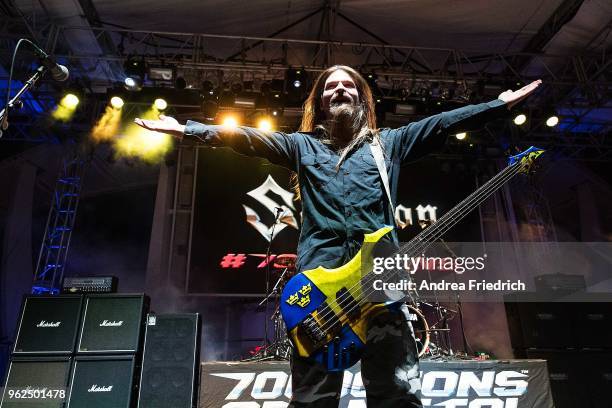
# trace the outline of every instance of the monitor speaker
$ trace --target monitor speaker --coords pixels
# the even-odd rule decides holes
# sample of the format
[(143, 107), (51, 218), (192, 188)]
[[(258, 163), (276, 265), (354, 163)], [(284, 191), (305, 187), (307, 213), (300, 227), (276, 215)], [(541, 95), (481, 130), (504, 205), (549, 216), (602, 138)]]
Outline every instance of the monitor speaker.
[(111, 354), (132, 354), (140, 351), (144, 313), (148, 310), (148, 298), (142, 294), (136, 295), (90, 295), (85, 298), (83, 321), (76, 351), (78, 355)]
[(201, 332), (200, 314), (170, 314), (160, 315), (148, 314), (146, 321), (146, 329), (143, 358), (142, 371), (140, 382), (138, 404), (138, 408), (191, 408), (197, 406), (199, 371), (199, 348)]
[(73, 353), (80, 319), (82, 300), (81, 296), (26, 296), (23, 301), (16, 339), (13, 350), (13, 355), (69, 355)]
[(106, 408), (110, 407), (117, 408), (130, 408), (131, 404), (134, 385), (135, 356), (120, 355), (118, 356), (93, 356), (79, 357), (75, 359), (67, 400), (66, 408)]
[(71, 357), (13, 357), (8, 367), (6, 380), (0, 403), (1, 408), (19, 408), (23, 407), (38, 408), (63, 408), (67, 397), (67, 387), (70, 373)]

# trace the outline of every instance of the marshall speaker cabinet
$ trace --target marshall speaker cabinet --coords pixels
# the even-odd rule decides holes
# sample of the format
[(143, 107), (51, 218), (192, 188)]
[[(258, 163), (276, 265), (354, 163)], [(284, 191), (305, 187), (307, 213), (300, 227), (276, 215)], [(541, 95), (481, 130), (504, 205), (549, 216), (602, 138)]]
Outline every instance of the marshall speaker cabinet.
[(69, 388), (66, 407), (71, 408), (130, 408), (131, 404), (134, 386), (135, 356), (123, 355), (115, 356), (82, 356), (76, 357), (73, 367), (73, 371)]
[(138, 408), (191, 408), (197, 406), (199, 371), (199, 346), (201, 327), (199, 314), (168, 314), (162, 315), (148, 314), (146, 321), (146, 328), (142, 372), (140, 382)]
[(69, 355), (74, 352), (76, 335), (77, 336), (83, 300), (81, 296), (26, 296), (23, 302), (20, 319), (18, 324), (16, 340), (13, 350), (13, 355)]
[(12, 357), (7, 373), (7, 378), (0, 402), (1, 408), (64, 408), (68, 393), (68, 386), (71, 363), (71, 357)]
[(144, 315), (148, 309), (148, 298), (142, 294), (135, 295), (90, 295), (85, 298), (82, 324), (76, 350), (78, 355), (115, 354), (134, 354), (140, 350), (142, 330)]

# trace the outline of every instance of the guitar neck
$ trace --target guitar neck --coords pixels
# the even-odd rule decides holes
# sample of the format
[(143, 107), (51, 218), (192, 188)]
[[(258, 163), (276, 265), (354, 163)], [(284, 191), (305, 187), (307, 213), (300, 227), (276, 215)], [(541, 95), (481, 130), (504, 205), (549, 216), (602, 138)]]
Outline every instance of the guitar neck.
[(508, 166), (471, 194), (434, 223), (422, 231), (410, 241), (399, 249), (396, 253), (412, 256), (418, 255), (432, 243), (438, 240), (451, 228), (461, 220), (469, 213), (502, 187), (507, 182), (520, 172), (523, 163), (517, 162)]

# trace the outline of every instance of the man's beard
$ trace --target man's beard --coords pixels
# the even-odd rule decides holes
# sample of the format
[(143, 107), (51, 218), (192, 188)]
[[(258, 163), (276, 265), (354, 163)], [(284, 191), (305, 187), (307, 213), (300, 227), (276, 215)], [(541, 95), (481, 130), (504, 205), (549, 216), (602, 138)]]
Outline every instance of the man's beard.
[(325, 127), (328, 131), (329, 136), (333, 144), (339, 147), (343, 147), (350, 143), (359, 134), (363, 127), (367, 125), (366, 120), (365, 112), (361, 104), (356, 105), (345, 103), (330, 106), (330, 113)]

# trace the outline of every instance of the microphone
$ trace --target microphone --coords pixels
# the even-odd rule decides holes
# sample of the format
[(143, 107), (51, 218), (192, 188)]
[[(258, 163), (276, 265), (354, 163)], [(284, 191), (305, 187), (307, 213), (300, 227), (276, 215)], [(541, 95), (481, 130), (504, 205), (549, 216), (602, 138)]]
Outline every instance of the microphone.
[(66, 81), (69, 77), (69, 72), (68, 68), (63, 65), (57, 63), (53, 58), (40, 48), (33, 44), (35, 52), (40, 59), (43, 66), (48, 69), (53, 79), (60, 82)]

